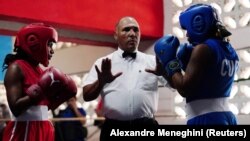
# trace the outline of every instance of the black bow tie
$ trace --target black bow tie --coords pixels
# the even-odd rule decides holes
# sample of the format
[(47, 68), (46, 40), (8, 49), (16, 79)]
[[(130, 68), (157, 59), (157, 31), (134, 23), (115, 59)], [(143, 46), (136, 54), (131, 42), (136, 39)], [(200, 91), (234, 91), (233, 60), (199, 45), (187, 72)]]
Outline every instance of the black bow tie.
[(134, 59), (136, 58), (136, 52), (133, 53), (129, 52), (125, 52), (127, 51), (123, 52), (122, 56), (123, 58), (130, 57)]

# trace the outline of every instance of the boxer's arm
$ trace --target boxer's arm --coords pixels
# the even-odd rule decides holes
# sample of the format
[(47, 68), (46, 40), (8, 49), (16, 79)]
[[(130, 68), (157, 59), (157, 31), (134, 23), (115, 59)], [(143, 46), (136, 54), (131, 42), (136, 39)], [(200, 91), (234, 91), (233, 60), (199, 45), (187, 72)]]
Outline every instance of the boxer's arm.
[(21, 70), (18, 65), (14, 64), (13, 64), (8, 67), (4, 80), (4, 84), (6, 89), (7, 97), (8, 102), (10, 109), (14, 115), (15, 116), (17, 117), (19, 115), (29, 107), (34, 104), (34, 102), (29, 96), (25, 96), (25, 94), (23, 94), (23, 86), (22, 82), (24, 78), (22, 77), (24, 77)]
[(185, 75), (182, 75), (180, 72), (176, 73), (172, 76), (170, 81), (174, 88), (176, 88), (180, 94), (184, 97), (186, 97), (190, 96), (191, 93), (192, 95), (192, 90), (197, 89), (197, 85), (200, 83), (203, 78), (203, 77), (205, 74), (205, 70), (209, 69), (209, 67), (212, 62), (211, 62), (213, 59), (213, 55), (211, 51), (208, 46), (204, 44), (199, 44), (201, 45), (197, 45), (194, 49), (189, 62), (186, 69)]

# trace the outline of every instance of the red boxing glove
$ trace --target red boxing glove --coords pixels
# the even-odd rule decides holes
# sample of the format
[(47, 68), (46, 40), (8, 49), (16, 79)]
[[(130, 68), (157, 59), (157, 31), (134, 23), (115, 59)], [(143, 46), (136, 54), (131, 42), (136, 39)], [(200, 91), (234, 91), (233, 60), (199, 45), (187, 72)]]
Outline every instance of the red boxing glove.
[(60, 105), (69, 99), (75, 96), (76, 96), (77, 92), (77, 87), (75, 83), (70, 76), (66, 75), (65, 76), (66, 80), (65, 87), (61, 89), (63, 90), (61, 91), (60, 92), (55, 95), (57, 96), (52, 96), (48, 97), (48, 101), (49, 101), (48, 105), (49, 109), (53, 110), (57, 108)]
[(52, 97), (57, 95), (57, 93), (60, 93), (66, 85), (67, 81), (67, 79), (66, 75), (59, 70), (53, 67), (51, 67), (44, 72), (41, 77), (37, 84), (34, 84), (29, 87), (26, 91), (27, 95), (31, 97), (33, 99), (37, 101), (40, 101), (44, 96), (48, 97)]

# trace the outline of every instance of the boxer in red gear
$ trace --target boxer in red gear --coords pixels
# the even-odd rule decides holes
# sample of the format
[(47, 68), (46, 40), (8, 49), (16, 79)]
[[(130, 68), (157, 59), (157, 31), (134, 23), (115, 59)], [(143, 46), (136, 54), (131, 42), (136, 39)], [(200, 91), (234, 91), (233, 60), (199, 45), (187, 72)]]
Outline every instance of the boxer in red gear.
[[(4, 131), (3, 141), (54, 141), (54, 128), (52, 124), (48, 119), (48, 112), (52, 99), (51, 97), (59, 97), (65, 93), (66, 88), (70, 94), (75, 95), (75, 84), (71, 81), (69, 81), (68, 76), (56, 70), (42, 70), (39, 64), (47, 67), (51, 58), (54, 53), (53, 46), (58, 40), (58, 36), (57, 32), (53, 27), (40, 23), (35, 23), (23, 27), (17, 34), (14, 47), (14, 51), (17, 54), (10, 54), (6, 55), (3, 66), (3, 70), (7, 69), (4, 80), (4, 84), (6, 89), (8, 102), (11, 111), (14, 116), (13, 120), (9, 122)], [(56, 87), (66, 87), (61, 90), (65, 92), (63, 93), (55, 92), (51, 90), (56, 83)], [(44, 78), (48, 74), (53, 77), (53, 84), (50, 79), (51, 77)], [(61, 104), (64, 99), (63, 99), (52, 108), (55, 108)]]

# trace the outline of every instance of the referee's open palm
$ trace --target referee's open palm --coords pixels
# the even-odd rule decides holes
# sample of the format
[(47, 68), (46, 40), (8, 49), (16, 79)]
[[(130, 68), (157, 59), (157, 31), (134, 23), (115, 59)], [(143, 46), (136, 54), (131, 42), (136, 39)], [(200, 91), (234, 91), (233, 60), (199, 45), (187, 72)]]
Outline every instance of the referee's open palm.
[(101, 68), (101, 72), (97, 66), (95, 66), (95, 67), (98, 77), (99, 83), (103, 84), (103, 85), (107, 83), (110, 83), (122, 74), (122, 72), (120, 72), (114, 75), (112, 74), (111, 69), (112, 65), (111, 64), (111, 60), (108, 58), (104, 59), (102, 61)]

